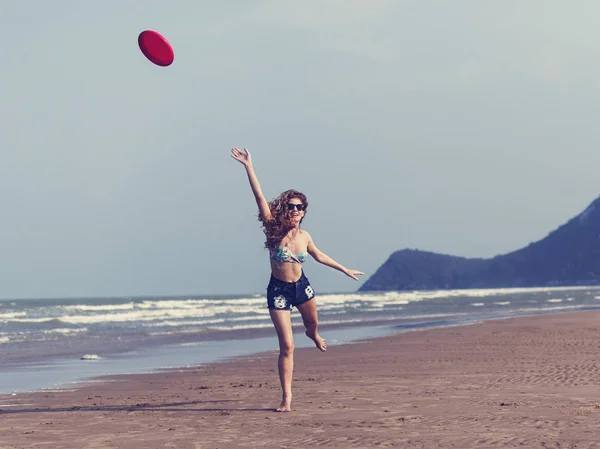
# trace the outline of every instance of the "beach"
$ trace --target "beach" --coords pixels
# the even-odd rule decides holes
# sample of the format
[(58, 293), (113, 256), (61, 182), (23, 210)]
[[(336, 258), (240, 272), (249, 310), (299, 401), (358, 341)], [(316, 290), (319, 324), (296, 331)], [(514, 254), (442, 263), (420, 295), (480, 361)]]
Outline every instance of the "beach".
[(600, 447), (600, 388), (598, 323), (600, 311), (583, 311), (496, 320), (471, 325), (422, 330), (332, 347), (326, 354), (314, 348), (296, 349), (293, 412), (275, 413), (280, 397), (274, 351), (192, 368), (137, 375), (108, 376), (73, 391), (50, 391), (0, 396), (0, 448), (213, 448), (396, 447), (426, 448), (437, 447), (507, 447), (582, 448)]

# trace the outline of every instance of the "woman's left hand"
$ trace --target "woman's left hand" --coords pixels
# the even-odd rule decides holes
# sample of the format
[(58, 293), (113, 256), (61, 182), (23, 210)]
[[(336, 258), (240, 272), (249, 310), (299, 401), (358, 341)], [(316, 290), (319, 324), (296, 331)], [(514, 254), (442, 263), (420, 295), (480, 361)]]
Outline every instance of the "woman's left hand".
[(356, 270), (346, 269), (344, 272), (346, 275), (358, 281), (357, 275), (364, 275), (364, 273)]

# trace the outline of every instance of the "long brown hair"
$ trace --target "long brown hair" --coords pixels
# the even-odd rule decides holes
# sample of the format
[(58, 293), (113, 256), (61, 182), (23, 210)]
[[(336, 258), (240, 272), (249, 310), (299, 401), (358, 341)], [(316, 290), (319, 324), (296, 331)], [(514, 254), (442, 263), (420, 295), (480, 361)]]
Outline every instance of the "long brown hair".
[[(296, 198), (303, 202), (305, 214), (308, 206), (307, 198), (304, 194), (295, 190), (291, 189), (282, 193), (276, 198), (269, 203), (271, 215), (271, 220), (265, 222), (260, 214), (257, 216), (262, 223), (266, 237), (265, 248), (274, 249), (278, 247), (282, 240), (294, 226), (290, 220), (290, 214), (287, 209), (287, 204), (291, 199)], [(305, 218), (303, 216), (299, 223)]]

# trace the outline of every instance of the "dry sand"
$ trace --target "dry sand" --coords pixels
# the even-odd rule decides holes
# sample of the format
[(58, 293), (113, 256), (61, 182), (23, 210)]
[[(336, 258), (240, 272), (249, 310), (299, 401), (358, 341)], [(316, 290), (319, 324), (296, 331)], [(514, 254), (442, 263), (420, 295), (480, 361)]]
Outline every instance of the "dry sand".
[(0, 397), (0, 448), (180, 448), (199, 449), (230, 448), (308, 448), (312, 447), (359, 448), (391, 447), (414, 448), (524, 447), (529, 448), (600, 448), (600, 312), (575, 312), (488, 322), (470, 326), (412, 332), (356, 344), (332, 346), (326, 354), (314, 349), (296, 350), (293, 412), (275, 413), (280, 397), (275, 353), (174, 372), (112, 377), (106, 381), (69, 392), (46, 392)]

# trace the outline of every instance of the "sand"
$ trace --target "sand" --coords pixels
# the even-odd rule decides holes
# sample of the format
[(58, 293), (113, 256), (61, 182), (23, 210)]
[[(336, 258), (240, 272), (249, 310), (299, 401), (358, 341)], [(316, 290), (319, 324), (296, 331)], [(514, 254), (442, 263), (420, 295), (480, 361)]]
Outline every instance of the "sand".
[(383, 447), (424, 448), (520, 447), (533, 448), (600, 448), (600, 311), (566, 313), (492, 321), (476, 325), (411, 332), (349, 345), (331, 346), (326, 354), (313, 348), (296, 350), (293, 412), (280, 414), (274, 411), (281, 397), (276, 370), (276, 352), (190, 369), (149, 374), (112, 377), (75, 391), (31, 393), (0, 397), (0, 448), (179, 448), (202, 449), (227, 448), (379, 448)]

